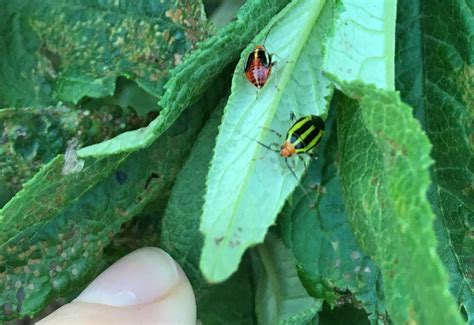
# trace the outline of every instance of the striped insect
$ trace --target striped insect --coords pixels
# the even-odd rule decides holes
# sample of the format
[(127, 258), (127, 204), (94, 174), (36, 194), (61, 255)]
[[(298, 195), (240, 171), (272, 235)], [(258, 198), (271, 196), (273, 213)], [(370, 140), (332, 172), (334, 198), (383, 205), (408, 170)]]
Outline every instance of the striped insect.
[(253, 51), (249, 55), (244, 70), (247, 79), (255, 86), (260, 89), (264, 86), (270, 76), (272, 69), (276, 62), (272, 61), (272, 55), (267, 52), (266, 48), (262, 45), (257, 45)]
[[(311, 152), (321, 141), (325, 131), (325, 123), (321, 117), (314, 115), (310, 115), (302, 117), (295, 121), (286, 134), (285, 142), (280, 146), (279, 150), (274, 149), (270, 146), (258, 141), (257, 142), (264, 147), (272, 151), (279, 153), (284, 159), (287, 166), (294, 177), (298, 180), (298, 178), (287, 159), (295, 155), (307, 154), (313, 156)], [(273, 130), (269, 130), (280, 136), (282, 135)], [(307, 191), (301, 186), (304, 193), (308, 195)], [(294, 119), (293, 113), (291, 118)]]
[(323, 120), (320, 116), (313, 115), (302, 117), (295, 122), (290, 128), (287, 133), (285, 142), (280, 148), (280, 155), (286, 159), (295, 154), (300, 154), (305, 153), (309, 155), (311, 150), (321, 142), (325, 129), (325, 125)]

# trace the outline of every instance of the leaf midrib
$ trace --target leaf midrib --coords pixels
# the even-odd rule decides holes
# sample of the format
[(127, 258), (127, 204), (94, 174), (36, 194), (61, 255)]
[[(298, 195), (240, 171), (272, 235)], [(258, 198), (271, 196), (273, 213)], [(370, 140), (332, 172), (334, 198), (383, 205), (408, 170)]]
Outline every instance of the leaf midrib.
[[(319, 8), (314, 8), (313, 17), (308, 19), (308, 24), (302, 27), (300, 42), (299, 41), (289, 56), (287, 65), (284, 68), (282, 76), (276, 90), (276, 95), (269, 106), (271, 111), (274, 112), (279, 104), (283, 93), (283, 91), (288, 83), (297, 61), (311, 33), (312, 29), (316, 23), (320, 13), (327, 1), (323, 0), (315, 4)], [(234, 204), (232, 206), (231, 218), (228, 223), (229, 225), (233, 225), (235, 222), (237, 206), (242, 201), (241, 198), (246, 192), (240, 189)], [(256, 161), (252, 161), (251, 166), (245, 176), (241, 189), (247, 188), (256, 165)], [(222, 259), (223, 250), (219, 249), (210, 272), (214, 275), (218, 265)], [(232, 229), (227, 229), (223, 240), (228, 243), (230, 238), (229, 234)], [(265, 125), (269, 125), (269, 119), (273, 119), (274, 115), (269, 114)], [(242, 58), (237, 67), (238, 69), (242, 64), (243, 60)], [(244, 53), (247, 53), (251, 46), (249, 45)], [(276, 21), (267, 24), (271, 27)], [(296, 6), (296, 2), (293, 2), (289, 5)], [(260, 133), (260, 137), (257, 139), (260, 141), (263, 133)], [(280, 211), (283, 206), (283, 202), (282, 201), (280, 205)], [(267, 32), (265, 30), (261, 32)], [(234, 83), (232, 87), (234, 89)]]

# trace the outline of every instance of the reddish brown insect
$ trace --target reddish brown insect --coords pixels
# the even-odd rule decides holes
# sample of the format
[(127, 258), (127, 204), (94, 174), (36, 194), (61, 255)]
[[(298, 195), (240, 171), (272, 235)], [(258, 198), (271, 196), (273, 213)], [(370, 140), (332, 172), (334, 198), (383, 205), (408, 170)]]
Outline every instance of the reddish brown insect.
[(250, 82), (258, 88), (262, 88), (267, 81), (271, 73), (272, 68), (275, 63), (276, 62), (272, 62), (272, 55), (268, 53), (263, 45), (257, 45), (254, 50), (250, 53), (244, 70), (247, 78)]

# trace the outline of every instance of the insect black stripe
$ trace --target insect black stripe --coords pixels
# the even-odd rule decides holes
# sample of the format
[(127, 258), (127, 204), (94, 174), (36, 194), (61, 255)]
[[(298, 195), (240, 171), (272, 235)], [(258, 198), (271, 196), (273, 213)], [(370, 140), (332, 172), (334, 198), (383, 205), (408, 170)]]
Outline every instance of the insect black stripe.
[[(310, 132), (308, 136), (304, 139), (305, 144), (308, 145), (323, 131), (315, 127), (315, 129)], [(311, 149), (315, 146), (321, 141), (322, 137), (321, 137), (315, 145), (310, 148), (306, 148), (304, 149), (309, 150)]]
[(254, 54), (255, 53), (251, 52), (248, 57), (248, 59), (244, 69), (245, 72), (249, 70), (251, 67), (252, 62), (253, 60)]
[(257, 49), (257, 56), (260, 61), (261, 62), (263, 66), (268, 67), (269, 63), (267, 54), (264, 50), (260, 49)]
[[(292, 134), (293, 134), (299, 137), (305, 133), (312, 125), (311, 120), (309, 120), (304, 123), (298, 128), (294, 130), (290, 129), (290, 133), (292, 130)], [(302, 120), (306, 118), (307, 117), (304, 117), (299, 119), (293, 124), (295, 125), (302, 121)]]
[(313, 125), (315, 125), (318, 129), (325, 130), (325, 125), (323, 119), (321, 117), (314, 115), (311, 116), (311, 117)]

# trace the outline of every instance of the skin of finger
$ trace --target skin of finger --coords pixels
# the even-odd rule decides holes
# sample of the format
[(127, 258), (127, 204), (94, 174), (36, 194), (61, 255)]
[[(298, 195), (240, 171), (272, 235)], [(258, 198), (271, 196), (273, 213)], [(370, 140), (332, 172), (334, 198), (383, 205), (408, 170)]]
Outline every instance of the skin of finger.
[[(156, 287), (158, 294), (157, 298), (150, 300), (150, 292), (142, 292), (148, 297), (145, 302), (123, 306), (112, 306), (106, 303), (91, 303), (90, 298), (78, 299), (69, 304), (65, 305), (52, 314), (42, 320), (39, 324), (51, 324), (80, 323), (94, 324), (115, 323), (172, 323), (195, 324), (196, 320), (196, 308), (193, 290), (186, 276), (178, 264), (162, 250), (150, 247), (140, 249), (128, 255), (113, 265), (100, 276), (100, 281), (94, 281), (101, 287), (109, 282), (115, 282), (120, 281), (120, 274), (117, 279), (117, 273), (123, 273), (123, 281), (134, 279), (130, 285), (135, 288), (142, 287), (151, 281), (147, 289)], [(173, 280), (171, 286), (165, 291), (159, 283), (161, 279), (168, 280), (167, 274), (172, 270), (177, 271), (178, 279)], [(124, 289), (128, 289), (126, 284)]]
[(42, 325), (71, 324), (76, 324), (80, 323), (85, 324), (161, 324), (165, 323), (180, 324), (196, 324), (196, 314), (194, 296), (189, 294), (190, 287), (187, 284), (183, 283), (177, 287), (170, 294), (155, 302), (147, 304), (141, 305), (118, 307), (80, 302), (74, 302), (64, 306), (38, 323)]

